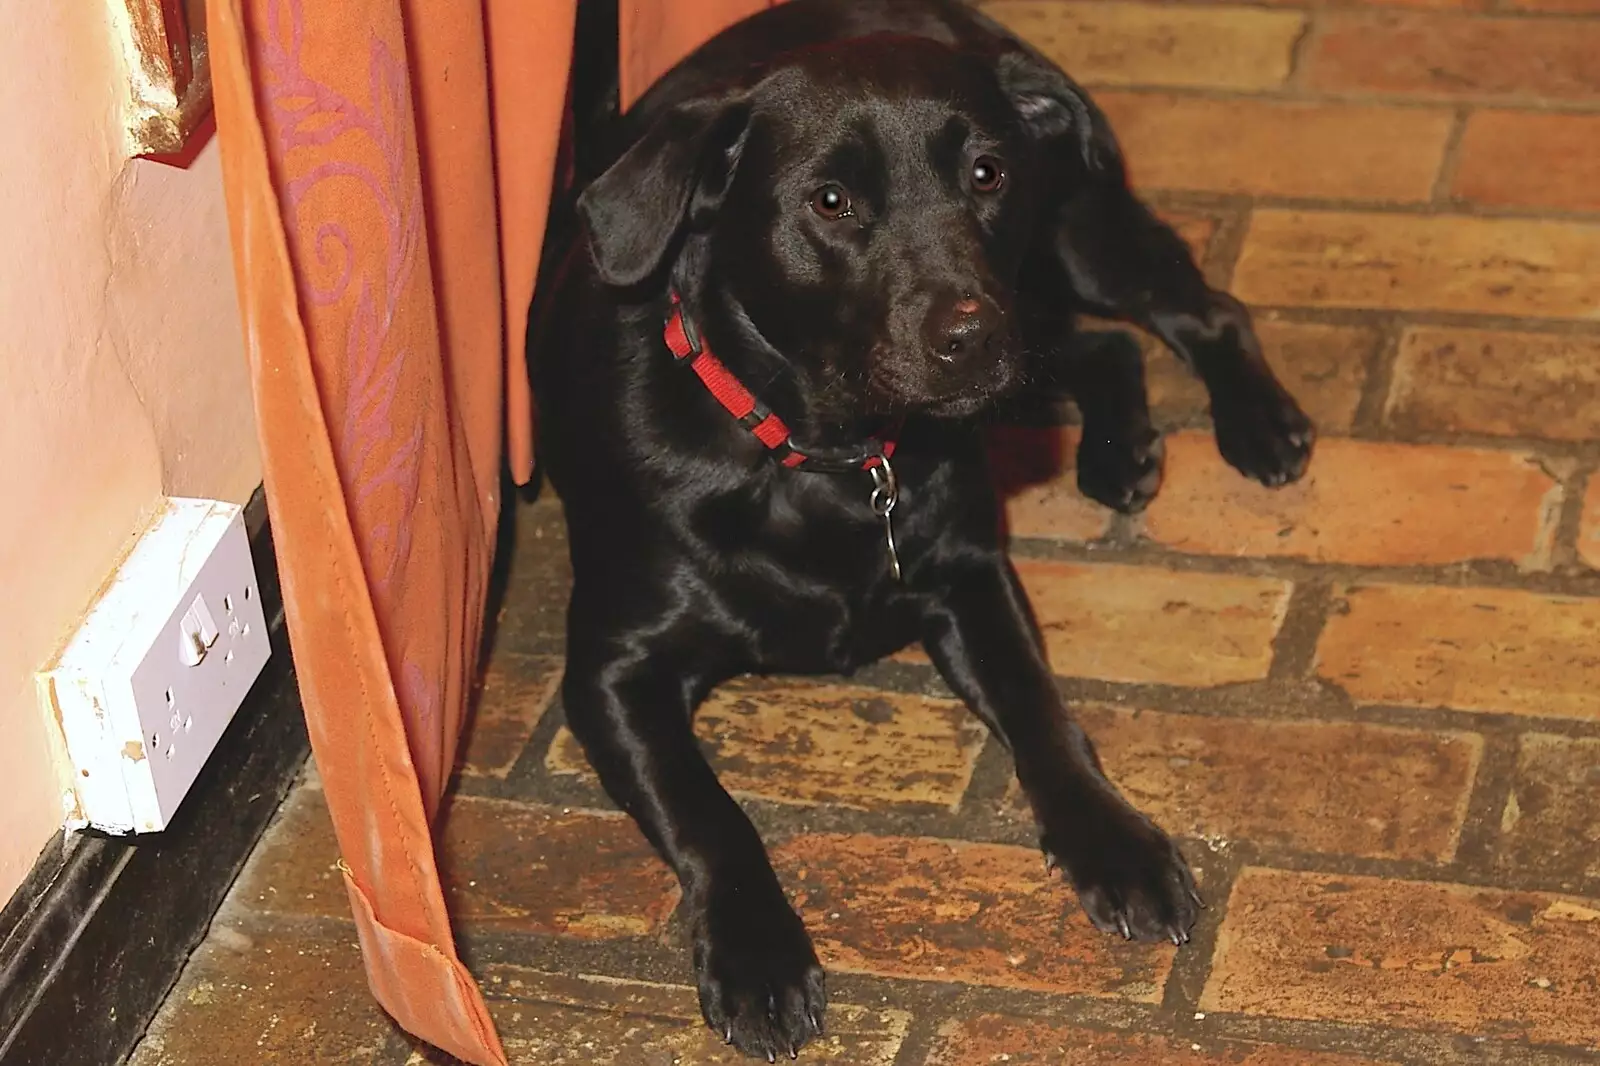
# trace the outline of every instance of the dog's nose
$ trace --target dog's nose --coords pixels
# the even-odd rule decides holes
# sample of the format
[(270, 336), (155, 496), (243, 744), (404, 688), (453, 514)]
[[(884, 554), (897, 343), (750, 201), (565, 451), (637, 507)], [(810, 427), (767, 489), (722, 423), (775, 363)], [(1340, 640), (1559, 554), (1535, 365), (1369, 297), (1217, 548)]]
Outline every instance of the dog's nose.
[(926, 341), (936, 358), (952, 364), (983, 355), (1001, 326), (1001, 316), (998, 308), (989, 299), (963, 294), (953, 299), (937, 301), (928, 314), (924, 329)]

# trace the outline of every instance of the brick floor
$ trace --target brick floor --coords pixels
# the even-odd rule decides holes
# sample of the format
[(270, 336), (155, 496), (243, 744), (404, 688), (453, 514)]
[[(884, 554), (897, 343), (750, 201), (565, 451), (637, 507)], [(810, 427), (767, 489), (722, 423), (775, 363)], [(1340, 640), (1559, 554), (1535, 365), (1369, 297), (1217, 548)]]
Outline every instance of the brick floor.
[(1600, 261), (1600, 224), (1524, 218), (1484, 218), (1459, 215), (1371, 213), (1262, 207), (1254, 211), (1235, 275), (1234, 287), (1238, 296), (1255, 304), (1351, 310), (1430, 311), (1529, 318), (1592, 320), (1600, 300), (1594, 286), (1593, 262)]
[[(1383, 343), (1383, 332), (1373, 323), (1341, 324), (1287, 320), (1269, 313), (1257, 317), (1258, 336), (1283, 382), (1297, 397), (1324, 435), (1345, 434), (1351, 429), (1367, 386), (1368, 368)], [(1146, 382), (1153, 402), (1167, 428), (1203, 423), (1208, 401), (1203, 387), (1175, 358), (1152, 342)]]
[(1430, 197), (1455, 118), (1448, 109), (1275, 100), (1186, 96), (1176, 93), (1112, 92), (1097, 98), (1109, 117), (1125, 151), (1134, 162), (1132, 177), (1138, 183), (1169, 189), (1230, 194), (1422, 203)]
[[(1451, 194), (1458, 199), (1491, 206), (1553, 208), (1581, 211), (1600, 211), (1600, 115), (1484, 110), (1471, 115), (1465, 128)], [(1540, 159), (1544, 165), (1529, 166), (1529, 159)]]
[(1510, 332), (1414, 324), (1405, 328), (1401, 338), (1384, 417), (1395, 430), (1424, 434), (1470, 433), (1506, 437), (1540, 437), (1579, 443), (1600, 438), (1600, 336), (1593, 334)]
[(1592, 105), (1600, 102), (1600, 66), (1593, 59), (1600, 51), (1600, 24), (1584, 18), (1506, 18), (1477, 15), (1376, 12), (1353, 9), (1320, 14), (1315, 39), (1306, 53), (1303, 80), (1308, 87), (1331, 92), (1383, 93), (1412, 98), (1485, 100), (1508, 103), (1562, 101)]
[[(876, 1066), (1227, 1064), (1242, 1066), (1592, 1063), (1600, 1052), (1600, 380), (1600, 0), (1263, 0), (1259, 3), (997, 0), (986, 7), (1068, 65), (1117, 121), (1136, 178), (1214, 276), (1256, 306), (1267, 355), (1321, 423), (1323, 442), (1305, 483), (1274, 494), (1234, 477), (1206, 434), (1205, 394), (1145, 338), (1156, 417), (1172, 433), (1164, 492), (1142, 517), (1112, 516), (1076, 493), (1072, 428), (1011, 428), (995, 435), (1018, 567), (1033, 596), (1053, 664), (1115, 779), (1180, 838), (1211, 903), (1187, 948), (1128, 945), (1096, 934), (1041, 863), (1004, 752), (953, 702), (918, 650), (852, 678), (742, 680), (717, 692), (696, 725), (719, 770), (758, 823), (832, 973), (828, 1039), (802, 1053), (807, 1061)], [(463, 939), (514, 1062), (673, 1066), (737, 1061), (698, 1021), (671, 879), (603, 796), (564, 726), (556, 693), (568, 572), (557, 505), (522, 507), (509, 592), (444, 833), (442, 866)], [(366, 992), (314, 774), (284, 808), (133, 1061), (136, 1066), (230, 1063), (443, 1063), (388, 1025)]]

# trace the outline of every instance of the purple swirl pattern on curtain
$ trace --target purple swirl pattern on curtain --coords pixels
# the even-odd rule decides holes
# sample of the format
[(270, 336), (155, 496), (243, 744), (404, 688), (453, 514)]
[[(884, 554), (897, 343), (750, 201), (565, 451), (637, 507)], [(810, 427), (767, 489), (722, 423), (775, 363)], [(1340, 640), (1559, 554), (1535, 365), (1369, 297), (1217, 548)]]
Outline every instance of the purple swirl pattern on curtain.
[[(412, 162), (416, 144), (410, 119), (411, 91), (405, 60), (375, 35), (351, 43), (352, 62), (364, 51), (369, 76), (366, 106), (312, 76), (302, 65), (303, 0), (267, 0), (265, 37), (255, 42), (254, 57), (261, 71), (269, 151), (280, 160), (295, 152), (314, 152), (318, 161), (287, 181), (275, 175), (302, 304), (326, 326), (345, 316), (342, 380), (319, 379), (332, 447), (388, 657), (415, 764), (429, 795), (443, 693), (442, 664), (406, 654), (391, 623), (406, 583), (395, 583), (411, 554), (414, 516), (422, 497), (425, 421), (395, 426), (392, 416), (397, 397), (433, 375), (393, 327), (418, 264), (423, 232), (423, 191)], [(341, 210), (358, 195), (366, 200), (360, 216), (379, 220), (352, 233), (351, 213)], [(302, 215), (324, 214), (313, 227)], [(321, 212), (308, 209), (314, 194)]]

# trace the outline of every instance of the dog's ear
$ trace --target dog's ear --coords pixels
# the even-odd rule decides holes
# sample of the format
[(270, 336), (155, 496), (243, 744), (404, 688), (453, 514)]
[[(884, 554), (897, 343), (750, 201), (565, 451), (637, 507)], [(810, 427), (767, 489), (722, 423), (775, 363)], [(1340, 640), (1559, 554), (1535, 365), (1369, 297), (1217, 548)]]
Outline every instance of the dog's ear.
[(640, 283), (655, 271), (684, 227), (703, 225), (716, 212), (732, 181), (749, 118), (749, 101), (744, 93), (729, 93), (717, 96), (692, 99), (665, 112), (634, 145), (584, 190), (576, 205), (587, 230), (592, 257), (603, 280), (620, 288)]
[(1092, 169), (1111, 169), (1120, 165), (1121, 154), (1107, 120), (1082, 89), (1048, 60), (1023, 46), (1003, 52), (995, 62), (1000, 85), (1011, 99), (1027, 131), (1038, 140), (1075, 139), (1083, 164)]

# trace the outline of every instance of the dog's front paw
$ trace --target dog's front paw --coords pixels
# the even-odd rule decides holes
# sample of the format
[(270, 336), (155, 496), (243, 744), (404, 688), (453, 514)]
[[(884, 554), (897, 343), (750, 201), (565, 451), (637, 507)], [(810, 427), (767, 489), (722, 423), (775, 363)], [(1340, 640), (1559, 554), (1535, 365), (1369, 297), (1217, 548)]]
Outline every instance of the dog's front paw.
[(1310, 460), (1316, 436), (1314, 426), (1291, 395), (1271, 376), (1251, 376), (1234, 387), (1213, 395), (1212, 411), (1217, 443), (1223, 458), (1238, 471), (1270, 487), (1276, 487), (1296, 481), (1303, 475)]
[(773, 1062), (781, 1055), (794, 1059), (804, 1044), (821, 1034), (826, 1001), (825, 975), (801, 921), (777, 889), (751, 890), (742, 885), (741, 889), (714, 893), (708, 898), (693, 933), (694, 956), (701, 1011), (708, 1025), (725, 1041), (747, 1055)]
[(1065, 831), (1047, 830), (1041, 842), (1049, 865), (1062, 867), (1091, 922), (1101, 931), (1115, 933), (1129, 940), (1169, 940), (1176, 945), (1186, 943), (1203, 904), (1186, 861), (1169, 837), (1140, 813), (1119, 800), (1107, 801), (1107, 811), (1081, 810), (1072, 815)]
[(1159, 490), (1163, 475), (1164, 443), (1159, 433), (1151, 428), (1135, 439), (1105, 433), (1092, 425), (1086, 426), (1077, 451), (1077, 483), (1083, 495), (1125, 515), (1143, 511)]

